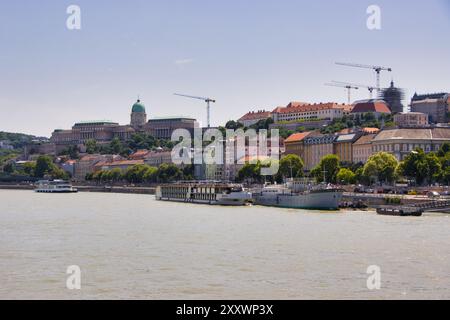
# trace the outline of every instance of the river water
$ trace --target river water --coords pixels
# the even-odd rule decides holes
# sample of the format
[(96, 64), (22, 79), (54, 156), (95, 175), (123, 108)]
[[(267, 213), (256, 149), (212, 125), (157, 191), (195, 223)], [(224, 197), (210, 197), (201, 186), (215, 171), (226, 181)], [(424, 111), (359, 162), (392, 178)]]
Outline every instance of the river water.
[[(235, 208), (161, 202), (155, 201), (153, 196), (143, 195), (84, 193), (62, 195), (38, 194), (31, 191), (0, 191), (0, 299), (264, 299), (431, 299), (450, 298), (450, 215), (434, 214), (408, 218), (379, 216), (372, 212), (341, 211), (332, 213), (259, 207), (243, 207)], [(67, 267), (75, 264), (81, 268), (81, 290), (66, 289)], [(381, 289), (369, 290), (367, 286), (367, 268), (372, 265), (379, 266)]]

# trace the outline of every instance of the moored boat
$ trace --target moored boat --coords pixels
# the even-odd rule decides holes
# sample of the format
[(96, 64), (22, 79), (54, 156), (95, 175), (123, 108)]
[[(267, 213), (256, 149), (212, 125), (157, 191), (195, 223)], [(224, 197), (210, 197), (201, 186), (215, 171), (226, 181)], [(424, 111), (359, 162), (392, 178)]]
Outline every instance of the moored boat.
[(240, 206), (250, 204), (254, 201), (253, 200), (251, 193), (245, 190), (242, 185), (234, 184), (207, 182), (188, 182), (184, 183), (180, 183), (166, 184), (157, 186), (155, 193), (156, 200), (169, 201), (206, 204), (232, 206)]
[(344, 191), (327, 185), (317, 185), (303, 181), (296, 181), (292, 180), (283, 185), (278, 185), (266, 186), (259, 190), (255, 190), (253, 193), (253, 197), (256, 205), (270, 206), (277, 207), (300, 209), (325, 210), (338, 210), (341, 199)]
[(74, 193), (78, 192), (78, 190), (72, 186), (69, 182), (62, 180), (41, 180), (36, 183), (36, 187), (35, 192), (42, 193)]

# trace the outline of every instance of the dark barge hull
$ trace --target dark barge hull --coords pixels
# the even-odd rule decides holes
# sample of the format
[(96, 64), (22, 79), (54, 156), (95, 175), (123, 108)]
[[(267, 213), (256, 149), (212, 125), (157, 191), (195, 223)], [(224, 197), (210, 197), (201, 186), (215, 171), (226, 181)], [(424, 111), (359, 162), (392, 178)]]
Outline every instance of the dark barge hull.
[(423, 212), (423, 210), (418, 208), (412, 207), (379, 207), (381, 208), (377, 208), (377, 212), (379, 215), (400, 216), (414, 216), (419, 217), (417, 216), (422, 216)]

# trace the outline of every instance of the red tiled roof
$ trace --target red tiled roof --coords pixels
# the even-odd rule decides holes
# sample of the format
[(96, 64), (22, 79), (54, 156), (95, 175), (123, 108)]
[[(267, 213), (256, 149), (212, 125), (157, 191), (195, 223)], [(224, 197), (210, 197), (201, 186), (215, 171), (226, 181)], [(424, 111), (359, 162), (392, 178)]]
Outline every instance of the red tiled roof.
[(345, 105), (340, 105), (336, 103), (330, 102), (332, 103), (307, 104), (306, 104), (295, 106), (288, 107), (282, 108), (277, 108), (277, 113), (292, 113), (301, 112), (316, 111), (320, 110), (339, 109), (345, 109)]
[(352, 113), (368, 113), (372, 112), (383, 113), (391, 113), (391, 111), (387, 105), (387, 104), (381, 101), (377, 101), (375, 102), (362, 102), (356, 103), (352, 111)]
[(129, 156), (130, 160), (138, 160), (142, 159), (147, 155), (150, 153), (150, 152), (151, 151), (143, 149), (145, 150), (138, 150), (134, 153)]
[(253, 112), (249, 112), (239, 119), (239, 121), (251, 120), (255, 120), (259, 119), (268, 118), (272, 115), (271, 114), (269, 111), (262, 110), (262, 111)]
[(362, 131), (366, 133), (372, 134), (373, 133), (377, 133), (381, 130), (377, 128), (371, 128), (365, 127), (367, 128), (363, 128)]
[(310, 103), (303, 102), (299, 102), (293, 101), (294, 102), (290, 102), (287, 106), (287, 108), (291, 108), (300, 107), (305, 105), (309, 105)]
[(303, 133), (297, 133), (293, 134), (290, 136), (284, 141), (285, 143), (296, 142), (302, 141), (302, 140), (311, 134), (311, 132), (305, 132)]

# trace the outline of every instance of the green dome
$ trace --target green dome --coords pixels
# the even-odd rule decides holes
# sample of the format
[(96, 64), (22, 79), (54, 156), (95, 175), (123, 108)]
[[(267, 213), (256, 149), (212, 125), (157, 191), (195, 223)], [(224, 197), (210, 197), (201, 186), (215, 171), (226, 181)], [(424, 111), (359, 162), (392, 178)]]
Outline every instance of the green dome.
[(140, 100), (136, 100), (138, 101), (132, 106), (132, 112), (135, 113), (145, 113), (145, 107), (141, 102), (140, 104)]

